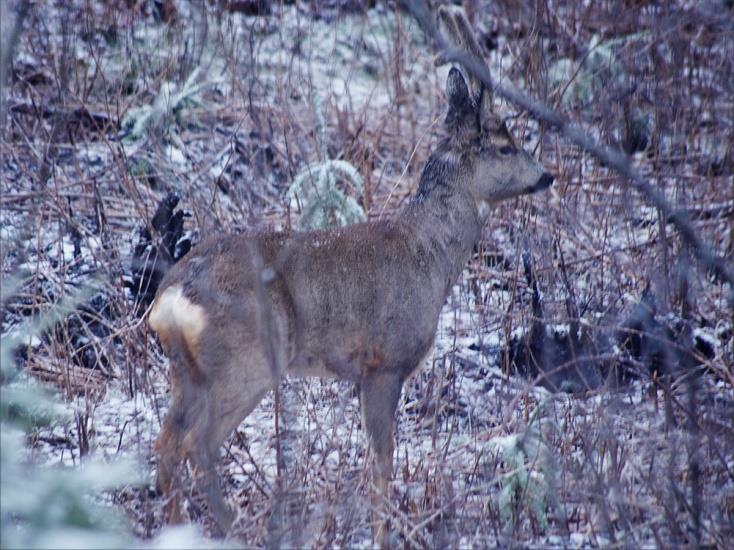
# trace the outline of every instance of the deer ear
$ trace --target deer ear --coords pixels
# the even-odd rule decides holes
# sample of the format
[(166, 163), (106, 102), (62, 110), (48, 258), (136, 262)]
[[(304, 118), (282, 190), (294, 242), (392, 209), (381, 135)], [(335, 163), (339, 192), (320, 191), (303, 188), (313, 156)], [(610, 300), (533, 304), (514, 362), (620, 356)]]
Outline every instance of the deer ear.
[(448, 100), (448, 110), (445, 121), (445, 124), (450, 133), (457, 135), (463, 135), (466, 128), (468, 128), (476, 118), (476, 112), (469, 94), (469, 90), (461, 73), (458, 69), (452, 67), (448, 75), (446, 92)]
[(460, 71), (456, 68), (452, 67), (449, 72), (447, 80), (446, 93), (449, 104), (449, 109), (459, 112), (466, 111), (468, 107), (471, 107), (471, 102), (467, 85)]

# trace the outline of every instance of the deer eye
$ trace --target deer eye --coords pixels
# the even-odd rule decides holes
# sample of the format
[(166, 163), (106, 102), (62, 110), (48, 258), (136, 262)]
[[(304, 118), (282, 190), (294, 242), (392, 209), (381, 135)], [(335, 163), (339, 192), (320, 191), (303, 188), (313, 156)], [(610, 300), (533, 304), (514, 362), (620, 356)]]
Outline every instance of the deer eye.
[(505, 145), (499, 148), (499, 150), (500, 154), (504, 155), (508, 155), (512, 153), (513, 153), (514, 149), (511, 145)]

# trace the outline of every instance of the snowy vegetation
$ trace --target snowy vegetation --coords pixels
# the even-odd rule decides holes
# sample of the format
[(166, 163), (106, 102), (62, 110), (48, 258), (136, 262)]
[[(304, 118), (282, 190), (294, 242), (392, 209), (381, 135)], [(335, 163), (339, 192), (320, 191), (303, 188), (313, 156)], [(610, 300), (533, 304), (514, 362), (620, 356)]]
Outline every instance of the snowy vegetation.
[[(3, 73), (0, 114), (0, 251), (2, 266), (2, 487), (2, 547), (208, 546), (209, 517), (189, 475), (183, 481), (187, 527), (163, 528), (163, 499), (155, 493), (153, 444), (168, 405), (168, 363), (142, 318), (135, 270), (159, 249), (251, 227), (316, 228), (390, 216), (407, 202), (428, 155), (441, 139), (446, 67), (434, 67), (434, 53), (413, 20), (389, 2), (72, 2), (0, 2)], [(666, 215), (632, 190), (624, 178), (509, 103), (497, 100), (514, 136), (557, 176), (550, 192), (503, 204), (492, 213), (479, 246), (444, 307), (433, 353), (406, 386), (399, 407), (392, 499), (377, 511), (390, 514), (395, 541), (408, 546), (665, 547), (698, 546), (727, 547), (734, 538), (734, 303), (731, 284), (697, 262)], [(689, 220), (696, 234), (732, 269), (734, 226), (732, 107), (734, 92), (734, 17), (730, 2), (551, 2), (478, 2), (471, 16), (497, 81), (513, 83), (607, 146), (628, 153), (630, 162)], [(258, 406), (222, 449), (219, 468), (227, 500), (239, 514), (227, 543), (251, 546), (368, 547), (373, 506), (359, 406), (351, 385), (327, 380), (288, 380)], [(166, 196), (178, 196), (177, 211), (162, 222), (153, 215)]]
[(304, 230), (343, 226), (365, 221), (366, 217), (363, 209), (352, 196), (348, 196), (339, 188), (344, 185), (358, 196), (363, 193), (363, 183), (362, 178), (354, 166), (346, 161), (326, 158), (328, 153), (325, 131), (325, 124), (322, 106), (318, 100), (317, 92), (312, 92), (312, 103), (316, 117), (315, 131), (318, 137), (319, 153), (325, 159), (309, 164), (295, 176), (286, 196), (302, 208), (297, 224), (298, 228)]

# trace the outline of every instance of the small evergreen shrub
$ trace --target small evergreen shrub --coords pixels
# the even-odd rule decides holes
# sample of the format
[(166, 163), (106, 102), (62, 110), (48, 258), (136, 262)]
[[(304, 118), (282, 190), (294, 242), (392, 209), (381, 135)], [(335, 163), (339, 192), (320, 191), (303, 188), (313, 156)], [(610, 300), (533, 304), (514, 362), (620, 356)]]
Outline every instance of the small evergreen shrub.
[(326, 144), (323, 112), (315, 92), (311, 96), (316, 119), (316, 130), (321, 156), (324, 160), (311, 163), (298, 173), (289, 187), (287, 199), (300, 205), (301, 211), (297, 224), (298, 228), (304, 230), (343, 226), (366, 221), (366, 216), (364, 210), (355, 199), (342, 190), (351, 187), (358, 196), (363, 192), (363, 180), (356, 168), (347, 161), (333, 159), (329, 159)]

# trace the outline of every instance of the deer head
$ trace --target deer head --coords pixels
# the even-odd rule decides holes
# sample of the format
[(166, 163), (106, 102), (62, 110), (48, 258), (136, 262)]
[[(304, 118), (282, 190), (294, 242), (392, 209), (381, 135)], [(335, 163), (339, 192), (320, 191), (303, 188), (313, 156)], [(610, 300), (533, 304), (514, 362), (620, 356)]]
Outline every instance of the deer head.
[[(437, 152), (448, 163), (460, 167), (460, 179), (480, 207), (480, 211), (502, 200), (538, 191), (550, 187), (554, 178), (525, 151), (516, 145), (504, 122), (493, 109), (491, 91), (474, 77), (469, 75), (469, 86), (458, 69), (452, 67), (448, 76), (446, 90), (448, 109), (445, 124), (447, 136)], [(462, 11), (454, 11), (442, 6), (439, 12), (442, 21), (453, 41), (479, 59), (483, 59), (481, 50)]]

